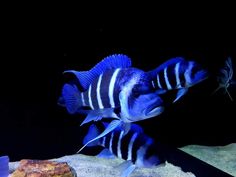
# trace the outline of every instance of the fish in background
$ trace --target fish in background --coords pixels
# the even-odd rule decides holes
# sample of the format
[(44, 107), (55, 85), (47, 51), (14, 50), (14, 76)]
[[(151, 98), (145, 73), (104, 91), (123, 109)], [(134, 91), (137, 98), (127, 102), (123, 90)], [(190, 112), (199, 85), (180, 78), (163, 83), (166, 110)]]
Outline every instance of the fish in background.
[(221, 89), (224, 89), (225, 93), (227, 93), (231, 101), (233, 101), (233, 99), (230, 94), (228, 90), (229, 87), (234, 84), (235, 86), (236, 82), (236, 81), (233, 80), (233, 72), (232, 61), (230, 57), (227, 58), (229, 59), (226, 59), (224, 67), (220, 69), (219, 74), (217, 77), (217, 79), (219, 86), (217, 88), (212, 94), (214, 94)]
[(175, 99), (173, 103), (180, 99), (181, 97), (187, 93), (189, 87), (191, 87), (199, 83), (208, 78), (208, 72), (200, 66), (197, 62), (193, 61), (188, 61), (181, 57), (176, 57), (165, 62), (155, 69), (147, 73), (150, 75), (150, 76), (152, 84), (155, 89), (159, 90), (159, 94), (163, 94), (171, 90), (177, 90), (177, 94)]
[[(120, 169), (122, 173), (122, 177), (129, 176), (135, 169), (140, 167), (149, 168), (155, 167), (165, 163), (166, 160), (165, 155), (167, 151), (166, 147), (159, 143), (154, 142), (154, 140), (145, 134), (144, 134), (143, 130), (139, 125), (132, 123), (132, 124), (128, 132), (125, 135), (125, 129), (121, 126), (116, 127), (114, 130), (103, 137), (94, 141), (87, 146), (91, 146), (89, 147), (96, 146), (101, 146), (105, 148), (96, 156), (104, 158), (112, 158), (116, 157), (121, 158), (126, 161), (120, 165)], [(83, 141), (83, 144), (85, 144), (98, 135), (99, 135), (101, 130), (96, 125), (92, 124), (89, 128), (88, 132)], [(108, 127), (108, 123), (102, 122), (104, 128)]]
[[(74, 70), (65, 71), (64, 74), (71, 74), (75, 76), (76, 80), (65, 84), (62, 89), (62, 95), (59, 99), (59, 104), (66, 107), (67, 111), (71, 114), (75, 114), (78, 113), (87, 115), (81, 125), (82, 125), (91, 121), (97, 121), (105, 118), (114, 119), (99, 136), (95, 137), (91, 142), (106, 135), (122, 123), (127, 132), (131, 124), (129, 123), (143, 120), (157, 116), (163, 112), (164, 108), (162, 99), (159, 96), (159, 92), (154, 89), (150, 81), (149, 75), (145, 72), (137, 68), (131, 67), (131, 59), (125, 55), (121, 54), (115, 54), (105, 58), (91, 69), (92, 70), (79, 72)], [(80, 149), (81, 151), (86, 145)]]
[(0, 159), (0, 177), (8, 177), (9, 173), (9, 157), (7, 156), (1, 156)]

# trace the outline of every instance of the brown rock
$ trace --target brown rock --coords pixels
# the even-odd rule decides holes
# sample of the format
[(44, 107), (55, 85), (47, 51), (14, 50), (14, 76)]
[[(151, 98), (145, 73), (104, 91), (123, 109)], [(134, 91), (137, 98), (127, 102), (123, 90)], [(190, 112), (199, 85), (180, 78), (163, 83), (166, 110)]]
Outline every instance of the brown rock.
[(74, 177), (75, 175), (70, 166), (65, 162), (56, 162), (45, 160), (27, 160), (23, 159), (25, 160), (21, 160), (18, 168), (12, 173), (10, 177)]

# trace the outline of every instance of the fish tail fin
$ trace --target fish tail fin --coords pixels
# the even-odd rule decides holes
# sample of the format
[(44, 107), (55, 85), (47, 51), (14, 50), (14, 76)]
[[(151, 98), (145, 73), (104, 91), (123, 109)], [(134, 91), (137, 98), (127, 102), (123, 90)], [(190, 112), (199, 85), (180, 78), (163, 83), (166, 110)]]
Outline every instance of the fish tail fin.
[[(89, 128), (87, 135), (84, 137), (83, 141), (83, 145), (84, 145), (91, 140), (98, 136), (100, 133), (96, 125), (92, 124)], [(96, 146), (100, 145), (100, 139), (98, 139), (88, 144), (87, 146), (91, 147), (92, 146)]]
[(3, 177), (8, 177), (9, 173), (9, 157), (7, 156), (4, 156), (0, 157), (0, 176)]
[(82, 105), (81, 97), (81, 93), (78, 89), (76, 85), (65, 84), (63, 87), (62, 92), (62, 96), (59, 100), (59, 105), (60, 103), (60, 102), (65, 105), (65, 108), (66, 106), (68, 112), (71, 114), (75, 113)]

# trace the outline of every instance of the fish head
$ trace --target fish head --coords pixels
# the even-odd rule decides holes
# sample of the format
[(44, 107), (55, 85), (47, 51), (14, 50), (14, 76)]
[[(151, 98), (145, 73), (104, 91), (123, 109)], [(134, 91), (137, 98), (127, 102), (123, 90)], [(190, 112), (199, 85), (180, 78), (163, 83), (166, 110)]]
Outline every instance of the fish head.
[(189, 66), (185, 73), (186, 86), (189, 87), (190, 87), (206, 79), (207, 79), (208, 75), (208, 71), (204, 69), (201, 65), (193, 61), (190, 61), (188, 65)]
[(133, 97), (129, 98), (129, 99), (133, 100), (129, 102), (129, 120), (133, 122), (142, 120), (160, 115), (164, 110), (163, 103), (162, 99), (159, 97), (157, 93), (149, 93), (147, 94), (143, 94)]

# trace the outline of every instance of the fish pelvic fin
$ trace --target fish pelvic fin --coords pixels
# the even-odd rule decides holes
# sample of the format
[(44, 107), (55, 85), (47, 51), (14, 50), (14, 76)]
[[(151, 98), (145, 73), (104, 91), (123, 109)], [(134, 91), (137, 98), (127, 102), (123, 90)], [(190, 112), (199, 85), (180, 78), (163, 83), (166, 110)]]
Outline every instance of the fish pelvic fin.
[[(83, 145), (84, 145), (91, 140), (95, 138), (100, 134), (99, 130), (96, 125), (92, 124), (89, 128), (87, 135), (84, 137), (83, 141)], [(100, 145), (100, 143), (99, 139), (96, 140), (87, 145), (89, 147), (96, 146)]]
[(80, 149), (77, 153), (79, 153), (89, 144), (97, 140), (106, 135), (112, 131), (121, 124), (121, 120), (113, 120), (106, 128), (101, 134), (90, 140), (86, 143), (85, 143), (83, 147), (81, 148)]
[(9, 173), (9, 157), (7, 156), (4, 156), (0, 157), (0, 176), (3, 177), (8, 177)]

